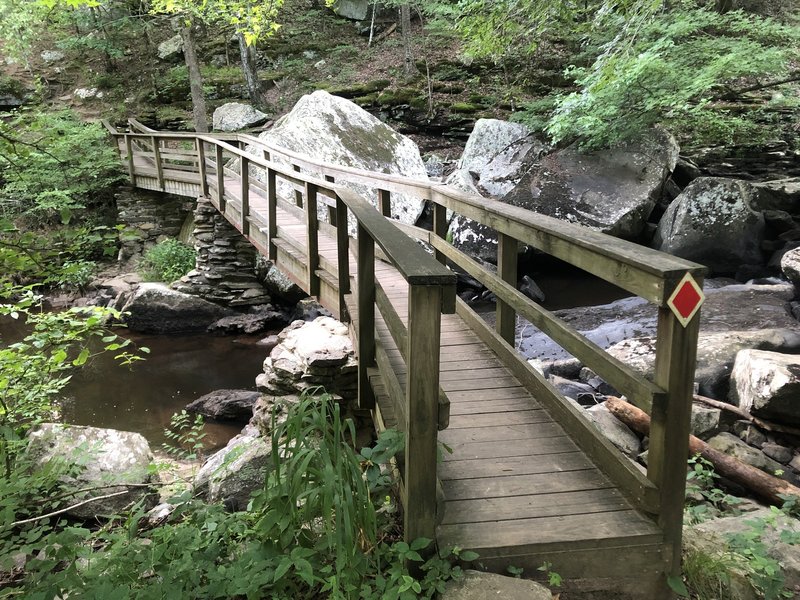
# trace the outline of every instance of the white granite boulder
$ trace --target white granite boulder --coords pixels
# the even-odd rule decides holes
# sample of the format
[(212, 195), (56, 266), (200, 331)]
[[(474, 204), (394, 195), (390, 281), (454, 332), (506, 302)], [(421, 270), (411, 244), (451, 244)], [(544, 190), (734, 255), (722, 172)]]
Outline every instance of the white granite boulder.
[(754, 415), (784, 423), (800, 424), (800, 356), (760, 350), (746, 349), (737, 353), (731, 376), (730, 399), (740, 407), (749, 411)]
[[(148, 508), (154, 505), (157, 497), (148, 485), (154, 481), (154, 476), (149, 467), (153, 459), (148, 443), (142, 435), (138, 433), (91, 427), (50, 423), (43, 423), (30, 433), (27, 454), (36, 464), (52, 466), (57, 461), (67, 472), (60, 478), (66, 490), (85, 490), (70, 497), (69, 503), (76, 506), (66, 514), (77, 519), (91, 519), (96, 517), (117, 514), (136, 501), (144, 500)], [(118, 495), (93, 501), (79, 506), (80, 502), (124, 491)]]
[(177, 61), (182, 56), (183, 50), (183, 41), (180, 35), (176, 33), (176, 35), (162, 42), (158, 45), (157, 54), (159, 59), (166, 61)]
[(268, 115), (249, 105), (235, 102), (231, 102), (222, 105), (214, 110), (213, 117), (213, 126), (214, 130), (226, 132), (231, 132), (260, 125), (267, 121)]
[(462, 578), (448, 582), (440, 600), (551, 600), (553, 596), (549, 589), (538, 583), (528, 580), (472, 570), (464, 570)]
[[(290, 113), (277, 121), (273, 127), (258, 137), (266, 143), (331, 164), (402, 176), (427, 182), (427, 171), (416, 144), (349, 100), (319, 90), (300, 98)], [(423, 212), (425, 201), (409, 194), (392, 194), (392, 216), (405, 224), (414, 224)], [(377, 190), (364, 185), (342, 183), (377, 205)], [(279, 186), (279, 192), (287, 198), (293, 189), (288, 184)], [(258, 179), (264, 179), (263, 169), (253, 169), (252, 176)], [(327, 219), (327, 211), (320, 205), (320, 218)], [(250, 153), (261, 155), (261, 148), (249, 148)], [(351, 223), (351, 233), (355, 234), (355, 224)], [(274, 156), (275, 162), (281, 162), (279, 157)]]

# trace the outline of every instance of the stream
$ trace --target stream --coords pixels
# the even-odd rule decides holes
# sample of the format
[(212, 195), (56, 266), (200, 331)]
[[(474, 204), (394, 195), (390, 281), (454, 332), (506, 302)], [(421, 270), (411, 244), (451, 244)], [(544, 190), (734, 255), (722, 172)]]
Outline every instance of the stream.
[[(200, 396), (218, 389), (255, 389), (255, 378), (262, 370), (262, 364), (269, 351), (255, 342), (268, 334), (254, 336), (164, 335), (146, 335), (117, 330), (136, 344), (150, 349), (145, 361), (139, 361), (130, 366), (120, 366), (113, 358), (113, 353), (104, 353), (94, 357), (81, 369), (77, 370), (66, 389), (62, 403), (62, 419), (67, 423), (139, 432), (146, 438), (155, 452), (167, 440), (163, 430), (169, 426), (171, 416)], [(225, 445), (229, 439), (241, 431), (242, 425), (207, 421), (205, 428), (207, 436), (204, 442), (208, 451)], [(0, 340), (4, 343), (24, 336), (24, 325), (8, 319), (0, 322)]]

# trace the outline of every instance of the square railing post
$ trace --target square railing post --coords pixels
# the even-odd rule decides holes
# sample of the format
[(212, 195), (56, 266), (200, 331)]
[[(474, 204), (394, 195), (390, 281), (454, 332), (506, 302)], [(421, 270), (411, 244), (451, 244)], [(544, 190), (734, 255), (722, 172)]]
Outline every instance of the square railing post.
[(369, 380), (368, 371), (375, 363), (375, 302), (376, 294), (375, 271), (375, 242), (367, 230), (359, 223), (357, 233), (357, 266), (358, 344), (358, 404), (360, 409), (372, 409), (375, 405), (374, 394)]

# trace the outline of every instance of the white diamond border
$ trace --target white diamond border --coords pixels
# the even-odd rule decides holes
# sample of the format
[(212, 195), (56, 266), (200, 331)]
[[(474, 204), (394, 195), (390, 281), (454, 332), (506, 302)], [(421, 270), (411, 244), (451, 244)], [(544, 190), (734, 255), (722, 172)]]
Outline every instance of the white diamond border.
[[(691, 321), (705, 302), (706, 296), (691, 274), (688, 271), (676, 286), (667, 302), (667, 304), (680, 323), (685, 328)], [(675, 306), (674, 301), (679, 292), (687, 281), (693, 287), (700, 297), (700, 300), (692, 311), (687, 317), (683, 317)]]

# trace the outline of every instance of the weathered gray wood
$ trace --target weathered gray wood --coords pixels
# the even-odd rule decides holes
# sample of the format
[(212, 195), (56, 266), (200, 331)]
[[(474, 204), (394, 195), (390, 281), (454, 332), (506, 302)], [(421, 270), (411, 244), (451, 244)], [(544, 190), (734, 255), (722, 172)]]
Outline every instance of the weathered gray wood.
[(126, 134), (124, 136), (124, 140), (127, 157), (127, 161), (130, 181), (132, 185), (136, 185), (136, 179), (135, 172), (133, 151), (132, 146), (132, 141), (130, 135)]
[[(433, 234), (443, 240), (446, 238), (448, 226), (447, 217), (447, 212), (444, 206), (437, 204), (433, 204)], [(437, 261), (443, 264), (446, 264), (446, 257), (440, 250), (435, 249), (434, 255)], [(429, 237), (427, 241), (431, 238)]]
[(277, 258), (277, 248), (275, 244), (275, 240), (278, 236), (277, 231), (278, 226), (277, 221), (277, 184), (275, 171), (270, 168), (267, 169), (268, 205), (268, 228), (269, 250), (268, 258), (274, 262)]
[(436, 477), (439, 382), (439, 329), (442, 288), (437, 285), (411, 285), (409, 289), (409, 314), (407, 352), (406, 405), (405, 485), (406, 499), (404, 506), (404, 538), (408, 543), (422, 536), (434, 539), (436, 532)]
[(373, 366), (375, 359), (375, 297), (376, 293), (375, 276), (375, 242), (366, 228), (359, 222), (357, 230), (357, 272), (358, 281), (357, 285), (358, 305), (358, 341), (359, 379), (358, 404), (361, 409), (372, 409), (375, 405), (375, 400), (369, 382), (367, 369)]
[(319, 295), (320, 283), (316, 273), (319, 267), (319, 253), (317, 199), (317, 186), (312, 183), (306, 183), (305, 189), (306, 243), (308, 262), (308, 275), (307, 290), (310, 295), (315, 296)]
[(226, 210), (225, 187), (224, 160), (222, 145), (215, 144), (215, 158), (216, 180), (218, 206), (220, 211), (224, 214)]
[(249, 218), (250, 214), (250, 193), (249, 160), (244, 157), (241, 160), (240, 188), (241, 208), (241, 231), (244, 236), (249, 236), (250, 224)]
[(654, 401), (651, 412), (650, 440), (648, 466), (648, 476), (659, 489), (659, 509), (658, 521), (664, 533), (665, 542), (672, 546), (670, 574), (680, 575), (680, 566), (682, 531), (682, 518), (685, 499), (686, 464), (684, 459), (688, 454), (693, 387), (700, 316), (698, 312), (685, 329), (669, 308), (660, 308), (659, 312), (654, 379), (657, 384), (668, 390), (667, 396)]
[(382, 215), (388, 218), (391, 218), (391, 191), (383, 189), (378, 189), (379, 197), (379, 208)]
[(156, 169), (158, 182), (161, 189), (165, 190), (165, 184), (163, 166), (161, 159), (160, 141), (158, 137), (151, 136), (153, 159), (154, 164)]
[[(295, 202), (298, 207), (303, 207), (303, 197), (302, 193), (297, 188), (294, 193), (295, 197)], [(296, 172), (300, 173), (301, 171), (300, 165), (292, 165), (292, 169)], [(300, 182), (302, 181), (299, 177), (296, 181)]]
[(345, 295), (350, 293), (350, 270), (349, 238), (347, 228), (347, 208), (343, 201), (337, 195), (336, 208), (336, 219), (337, 261), (338, 277), (340, 300), (339, 298), (340, 314), (345, 316), (346, 310)]
[[(499, 278), (511, 288), (516, 289), (517, 279), (517, 268), (518, 246), (517, 240), (503, 233), (500, 233), (498, 242), (497, 269)], [(513, 307), (498, 295), (496, 303), (496, 330), (503, 339), (512, 346), (515, 346), (516, 313)]]
[[(595, 467), (582, 452), (577, 452), (545, 455), (533, 460), (529, 457), (515, 457), (499, 459), (475, 460), (444, 460), (439, 467), (440, 479), (444, 482), (457, 479), (470, 480), (474, 479), (522, 475), (543, 474), (558, 472), (591, 470)], [(523, 497), (526, 504), (531, 505), (537, 496), (541, 505), (541, 494), (539, 489), (531, 488)], [(470, 522), (470, 515), (463, 515), (460, 519), (451, 513), (448, 520), (452, 522)], [(622, 499), (621, 493), (614, 491), (618, 498)], [(502, 515), (497, 515), (497, 520), (501, 519)], [(629, 507), (626, 501), (624, 507)], [(504, 515), (508, 518), (514, 515)]]
[(660, 387), (649, 381), (637, 371), (613, 357), (594, 343), (565, 323), (551, 312), (543, 308), (497, 276), (484, 268), (475, 261), (453, 247), (434, 239), (432, 244), (447, 257), (488, 288), (500, 299), (523, 317), (545, 333), (570, 353), (578, 358), (622, 393), (634, 404), (648, 410), (653, 398), (664, 392)]
[(207, 170), (205, 150), (205, 142), (196, 139), (199, 176), (200, 177), (201, 193), (204, 197), (208, 197), (209, 193), (209, 188), (207, 176)]
[(462, 301), (458, 299), (457, 311), (471, 325), (484, 341), (493, 349), (520, 381), (558, 420), (570, 436), (598, 465), (607, 474), (616, 482), (636, 507), (650, 513), (655, 513), (658, 502), (656, 486), (630, 462), (622, 458), (618, 450), (573, 406), (539, 373), (523, 359)]

